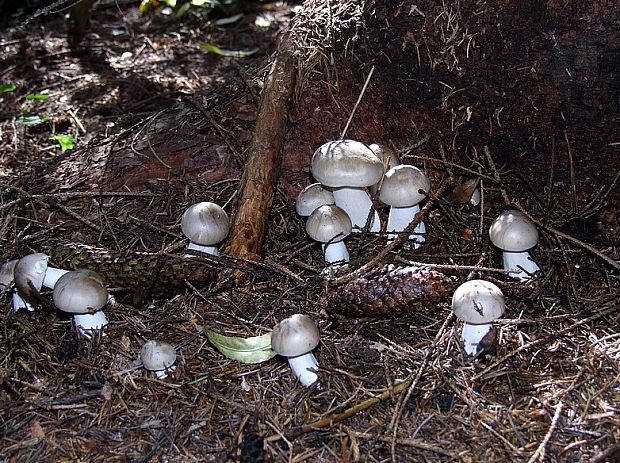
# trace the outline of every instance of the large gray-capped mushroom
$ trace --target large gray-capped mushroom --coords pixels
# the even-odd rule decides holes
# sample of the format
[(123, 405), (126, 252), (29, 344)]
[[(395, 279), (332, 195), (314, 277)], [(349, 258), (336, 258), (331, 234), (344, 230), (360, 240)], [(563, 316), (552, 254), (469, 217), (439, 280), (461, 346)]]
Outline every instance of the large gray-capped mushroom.
[(219, 257), (219, 251), (217, 245), (227, 237), (230, 225), (228, 216), (222, 207), (212, 202), (202, 202), (191, 205), (185, 212), (182, 217), (181, 225), (182, 233), (191, 241), (186, 248), (214, 255)]
[[(393, 149), (388, 146), (381, 144), (370, 144), (368, 146), (378, 158), (382, 161), (384, 173), (393, 167), (401, 164), (401, 161), (398, 155)], [(380, 180), (378, 183), (370, 187), (370, 194), (374, 197), (379, 190), (382, 182)]]
[(537, 245), (539, 237), (538, 231), (534, 223), (526, 216), (522, 212), (515, 210), (509, 210), (501, 213), (493, 223), (489, 230), (489, 238), (494, 245), (503, 251), (503, 267), (507, 270), (512, 270), (509, 274), (510, 277), (517, 279), (523, 282), (531, 281), (535, 273), (540, 270), (539, 266), (532, 260), (528, 250)]
[(505, 300), (502, 291), (493, 283), (483, 280), (471, 280), (462, 284), (455, 290), (452, 300), (452, 310), (457, 318), (463, 321), (462, 339), (465, 351), (470, 355), (475, 355), (478, 350), (478, 344), (487, 333), (491, 330), (493, 321), (501, 317), (505, 310)]
[[(69, 271), (48, 266), (49, 255), (41, 253), (35, 253), (23, 257), (17, 263), (14, 268), (14, 280), (17, 291), (25, 303), (28, 310), (33, 311), (36, 304), (37, 294), (43, 286), (53, 289), (57, 281)], [(14, 305), (12, 309), (16, 310), (19, 308)]]
[(349, 254), (343, 240), (351, 233), (352, 229), (351, 221), (346, 212), (341, 208), (335, 205), (323, 205), (314, 210), (307, 220), (306, 225), (306, 230), (309, 236), (314, 240), (323, 243), (323, 248), (325, 261), (329, 264), (349, 261)]
[(140, 354), (140, 358), (145, 369), (154, 372), (159, 379), (164, 379), (168, 374), (176, 368), (174, 364), (176, 360), (176, 352), (174, 346), (162, 341), (150, 340), (145, 343), (142, 348)]
[(332, 205), (336, 203), (332, 192), (323, 188), (320, 183), (314, 183), (303, 189), (299, 194), (296, 200), (296, 210), (297, 214), (303, 217), (307, 217), (311, 215), (314, 210), (323, 205)]
[[(390, 210), (387, 224), (388, 242), (393, 241), (409, 224), (420, 210), (419, 204), (426, 196), (430, 188), (430, 182), (427, 176), (419, 169), (410, 165), (397, 165), (386, 172), (379, 194), (380, 201), (390, 206)], [(425, 241), (426, 228), (424, 223), (420, 222), (409, 237), (415, 248), (419, 248), (421, 243)]]
[(282, 356), (287, 358), (290, 366), (294, 374), (304, 386), (310, 386), (318, 380), (318, 376), (316, 372), (318, 369), (318, 362), (312, 351), (318, 344), (320, 340), (318, 328), (315, 323), (309, 316), (302, 314), (295, 314), (281, 321), (274, 327), (271, 338), (271, 344), (273, 351)]
[[(372, 209), (372, 202), (365, 189), (379, 182), (383, 174), (383, 163), (373, 152), (372, 150), (362, 143), (351, 140), (340, 140), (326, 143), (317, 149), (313, 155), (311, 165), (312, 176), (324, 186), (332, 189), (336, 205), (342, 208), (349, 216), (355, 231), (359, 231), (365, 226)], [(379, 232), (381, 225), (378, 214), (375, 210), (370, 223), (370, 231)]]
[(60, 310), (74, 315), (74, 323), (79, 333), (87, 339), (91, 339), (94, 331), (104, 329), (108, 322), (102, 308), (107, 304), (109, 295), (102, 278), (95, 272), (83, 269), (68, 272), (59, 278), (54, 288), (53, 299), (55, 306)]

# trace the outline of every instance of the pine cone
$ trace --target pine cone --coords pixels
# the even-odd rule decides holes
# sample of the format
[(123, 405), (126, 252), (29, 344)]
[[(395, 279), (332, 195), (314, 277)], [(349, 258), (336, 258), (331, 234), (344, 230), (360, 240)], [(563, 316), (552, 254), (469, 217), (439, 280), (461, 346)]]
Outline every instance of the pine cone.
[(454, 290), (454, 282), (450, 277), (440, 272), (423, 267), (411, 266), (404, 267), (392, 265), (387, 265), (351, 281), (342, 287), (332, 290), (327, 299), (327, 307), (329, 311), (348, 317), (394, 317), (415, 311), (419, 306), (447, 301)]

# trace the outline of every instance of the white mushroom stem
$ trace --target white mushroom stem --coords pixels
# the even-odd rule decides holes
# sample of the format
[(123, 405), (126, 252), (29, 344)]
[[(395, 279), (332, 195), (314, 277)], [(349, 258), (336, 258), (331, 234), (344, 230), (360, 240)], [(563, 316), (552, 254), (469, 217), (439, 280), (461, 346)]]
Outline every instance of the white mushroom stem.
[(477, 206), (480, 204), (481, 200), (481, 193), (479, 188), (476, 188), (473, 192), (471, 198), (470, 196), (469, 203), (473, 206)]
[[(80, 335), (89, 340), (92, 339), (93, 331), (98, 330), (103, 330), (108, 323), (107, 317), (102, 310), (101, 310), (91, 314), (75, 314), (74, 321), (76, 327)], [(106, 335), (102, 332), (102, 336)]]
[(484, 324), (474, 324), (464, 323), (461, 338), (463, 342), (466, 353), (473, 356), (478, 352), (478, 344), (486, 334), (492, 329), (492, 323)]
[(170, 373), (176, 369), (176, 365), (171, 365), (164, 370), (160, 370), (154, 371), (155, 374), (157, 378), (161, 380), (165, 379), (168, 375)]
[(21, 309), (26, 309), (31, 312), (35, 311), (34, 310), (34, 307), (26, 301), (20, 296), (16, 290), (13, 290), (12, 297), (12, 308), (14, 312), (16, 312)]
[(304, 386), (309, 386), (318, 380), (318, 376), (316, 372), (318, 369), (318, 361), (311, 351), (300, 356), (288, 358), (289, 364), (294, 374)]
[[(210, 246), (200, 245), (196, 243), (190, 241), (187, 247), (188, 250), (195, 250), (203, 253), (210, 254), (216, 256), (220, 256), (219, 250), (217, 246)], [(186, 254), (185, 257), (195, 257), (195, 255), (191, 254)]]
[[(353, 226), (353, 232), (359, 232), (365, 226), (370, 212), (372, 208), (372, 202), (370, 197), (364, 189), (350, 188), (344, 188), (333, 189), (335, 204), (343, 209), (348, 214)], [(374, 210), (374, 217), (369, 230), (376, 233), (380, 231), (381, 225), (378, 213)]]
[[(420, 211), (419, 205), (415, 205), (410, 207), (396, 207), (392, 206), (389, 213), (387, 226), (388, 238), (388, 243), (393, 241), (398, 237), (398, 232), (402, 232), (411, 222)], [(418, 249), (425, 240), (426, 227), (425, 229), (425, 223), (421, 222), (414, 227), (414, 232), (409, 236), (409, 240), (413, 241), (414, 248)]]
[(324, 244), (323, 245), (323, 249), (325, 261), (330, 264), (338, 262), (349, 262), (350, 257), (344, 241), (340, 241)]
[(505, 270), (515, 270), (509, 273), (509, 276), (523, 282), (531, 281), (533, 274), (540, 270), (539, 266), (531, 259), (531, 257), (527, 251), (521, 252), (511, 252), (503, 251), (503, 265)]
[(53, 289), (60, 277), (69, 272), (68, 270), (59, 269), (52, 267), (48, 266), (45, 273), (43, 282), (43, 286), (48, 288)]

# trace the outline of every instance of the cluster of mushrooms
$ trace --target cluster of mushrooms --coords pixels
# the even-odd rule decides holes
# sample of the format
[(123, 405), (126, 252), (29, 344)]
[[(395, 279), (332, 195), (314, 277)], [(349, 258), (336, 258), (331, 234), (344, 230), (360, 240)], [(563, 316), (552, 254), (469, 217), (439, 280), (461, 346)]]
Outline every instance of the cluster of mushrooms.
[[(301, 190), (296, 201), (296, 212), (303, 217), (307, 217), (306, 230), (309, 236), (322, 244), (326, 265), (325, 274), (332, 275), (339, 265), (349, 261), (349, 254), (343, 240), (353, 232), (365, 231), (377, 233), (383, 230), (380, 218), (373, 205), (373, 198), (390, 207), (385, 232), (389, 244), (413, 221), (430, 189), (430, 180), (418, 167), (401, 163), (397, 154), (386, 146), (375, 144), (368, 145), (354, 140), (339, 140), (326, 143), (316, 150), (311, 160), (311, 174), (318, 181)], [(480, 342), (492, 329), (492, 322), (503, 315), (505, 308), (504, 296), (497, 286), (485, 280), (470, 280), (458, 287), (453, 295), (452, 308), (457, 318), (463, 321), (461, 340), (468, 355), (477, 355)], [(503, 266), (510, 277), (525, 283), (530, 282), (539, 269), (527, 251), (538, 244), (538, 232), (533, 222), (520, 211), (510, 210), (504, 212), (494, 221), (489, 230), (489, 236), (492, 243), (503, 252)], [(425, 242), (426, 226), (421, 220), (407, 240), (415, 250)], [(474, 188), (469, 199), (470, 205), (477, 206), (480, 202), (480, 189)]]
[[(306, 218), (306, 231), (312, 239), (321, 243), (327, 267), (325, 274), (330, 275), (350, 258), (343, 240), (353, 232), (385, 233), (388, 242), (393, 241), (415, 218), (431, 186), (428, 177), (417, 167), (401, 163), (396, 153), (388, 147), (376, 144), (368, 145), (352, 140), (339, 140), (326, 143), (317, 149), (312, 158), (311, 173), (318, 182), (310, 185), (301, 191), (296, 202), (296, 212)], [(12, 292), (13, 311), (24, 309), (31, 311), (39, 304), (43, 287), (53, 290), (53, 303), (59, 310), (73, 314), (76, 328), (82, 336), (90, 340), (96, 330), (102, 333), (108, 321), (102, 309), (113, 300), (99, 275), (89, 270), (70, 271), (49, 267), (47, 254), (37, 253), (5, 263), (0, 270), (0, 290)], [(452, 297), (452, 311), (463, 323), (461, 339), (468, 355), (476, 355), (481, 340), (492, 328), (492, 322), (503, 315), (505, 308), (504, 296), (497, 286), (485, 280), (470, 280), (458, 287)], [(489, 235), (491, 242), (503, 252), (503, 264), (509, 276), (523, 282), (530, 282), (539, 268), (527, 252), (538, 243), (538, 232), (533, 222), (520, 211), (510, 210), (502, 213), (491, 225)], [(318, 362), (312, 351), (320, 343), (319, 332), (314, 320), (304, 314), (296, 314), (277, 323), (271, 334), (271, 348), (276, 354), (287, 358), (294, 375), (306, 387), (318, 381)], [(186, 258), (202, 253), (219, 256), (218, 244), (225, 240), (229, 232), (229, 218), (223, 208), (212, 202), (200, 202), (189, 207), (182, 216), (181, 228), (188, 241)], [(174, 369), (177, 354), (173, 345), (160, 341), (146, 341), (141, 350), (140, 363), (162, 380)], [(426, 226), (421, 220), (407, 239), (415, 250), (425, 242)], [(390, 207), (384, 228), (373, 203), (373, 197)], [(480, 200), (480, 191), (475, 189), (469, 202), (476, 206)]]

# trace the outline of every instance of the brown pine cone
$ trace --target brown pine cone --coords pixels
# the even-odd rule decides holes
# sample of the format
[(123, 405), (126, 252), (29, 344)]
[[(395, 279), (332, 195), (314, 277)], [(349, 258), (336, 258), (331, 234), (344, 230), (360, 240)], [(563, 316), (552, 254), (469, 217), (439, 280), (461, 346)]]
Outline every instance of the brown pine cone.
[(327, 311), (348, 317), (393, 317), (409, 313), (418, 309), (420, 305), (425, 305), (448, 301), (454, 289), (455, 284), (450, 277), (440, 272), (423, 267), (411, 266), (404, 267), (390, 264), (368, 273), (361, 277), (355, 279), (341, 287), (333, 289), (327, 297)]

